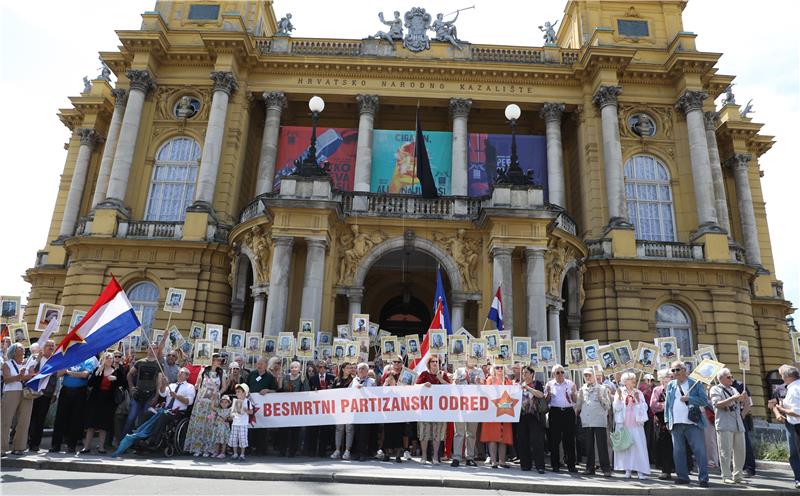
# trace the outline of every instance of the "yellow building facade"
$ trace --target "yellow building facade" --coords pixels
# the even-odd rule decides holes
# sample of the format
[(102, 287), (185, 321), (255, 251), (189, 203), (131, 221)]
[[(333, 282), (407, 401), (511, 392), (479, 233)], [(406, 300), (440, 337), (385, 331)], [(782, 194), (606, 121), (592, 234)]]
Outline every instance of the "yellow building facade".
[[(143, 13), (141, 30), (119, 31), (120, 49), (100, 54), (117, 79), (116, 86), (99, 77), (58, 116), (73, 133), (46, 244), (25, 276), (32, 286), (25, 317), (31, 328), (39, 303), (59, 303), (67, 308), (62, 334), (73, 310), (87, 310), (113, 273), (124, 287), (149, 328), (163, 328), (168, 315), (160, 310), (168, 287), (187, 289), (185, 309), (171, 320), (186, 332), (192, 320), (268, 334), (297, 329), (300, 319), (313, 319), (320, 330), (333, 330), (353, 313), (365, 313), (393, 333), (423, 332), (430, 320), (437, 266), (442, 268), (454, 327), (480, 332), (497, 286), (502, 287), (506, 327), (535, 341), (579, 339), (650, 341), (659, 336), (676, 336), (685, 356), (704, 343), (715, 346), (721, 362), (737, 364), (736, 339), (749, 340), (753, 364), (746, 383), (757, 399), (754, 414), (765, 416), (765, 375), (791, 359), (785, 317), (792, 309), (775, 274), (760, 179), (759, 158), (774, 142), (739, 109), (731, 95), (720, 110), (713, 104), (734, 79), (714, 68), (721, 54), (697, 51), (694, 34), (683, 31), (681, 16), (686, 1), (569, 1), (555, 37), (542, 48), (443, 42), (420, 34), (416, 22), (430, 23), (433, 12), (402, 12), (408, 40), (316, 39), (291, 37), (268, 2), (157, 1), (154, 11)], [(378, 138), (382, 129), (413, 135), (418, 108), (426, 131), (447, 137), (446, 187), (436, 199), (376, 190)], [(349, 129), (352, 162), (341, 165), (352, 182), (345, 187), (331, 178), (291, 175), (283, 162), (291, 129), (305, 137), (312, 122), (307, 103), (314, 94), (324, 98), (318, 129)], [(503, 109), (512, 102), (521, 108), (515, 139), (539, 138), (538, 184), (494, 183), (496, 161), (486, 166), (483, 195), (473, 190), (477, 138), (510, 133)]]

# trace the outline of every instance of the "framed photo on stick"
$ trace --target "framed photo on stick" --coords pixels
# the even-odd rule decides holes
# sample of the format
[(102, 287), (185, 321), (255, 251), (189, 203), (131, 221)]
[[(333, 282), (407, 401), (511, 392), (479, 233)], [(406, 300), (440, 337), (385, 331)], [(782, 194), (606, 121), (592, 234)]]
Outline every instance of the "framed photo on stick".
[(263, 354), (268, 358), (275, 356), (277, 347), (277, 338), (274, 336), (268, 336), (263, 339)]
[(219, 349), (222, 348), (223, 332), (223, 326), (218, 324), (206, 324), (206, 339), (212, 342), (215, 349)]
[(469, 349), (468, 360), (471, 365), (482, 365), (486, 363), (487, 359), (486, 341), (485, 338), (474, 338), (469, 341), (468, 351)]
[(600, 345), (598, 340), (584, 341), (584, 357), (586, 361), (586, 366), (592, 366), (601, 365), (600, 357), (599, 352)]
[(277, 356), (284, 358), (290, 358), (294, 356), (295, 339), (293, 333), (289, 332), (280, 332), (278, 337), (278, 341)]
[(636, 355), (636, 363), (635, 368), (645, 372), (653, 372), (657, 366), (657, 359), (658, 347), (654, 344), (640, 342)]
[(309, 360), (313, 359), (314, 343), (314, 336), (312, 332), (299, 332), (297, 338), (297, 354), (298, 358)]
[(203, 339), (205, 332), (205, 324), (198, 322), (192, 321), (190, 327), (189, 336), (189, 340), (194, 341), (199, 339)]
[(406, 354), (409, 359), (420, 359), (421, 355), (420, 340), (419, 335), (415, 334), (405, 336), (406, 346)]
[(351, 338), (355, 338), (368, 337), (369, 314), (353, 314), (351, 322)]
[(170, 313), (181, 313), (184, 305), (186, 294), (186, 290), (175, 288), (169, 288), (167, 294), (163, 310)]
[(7, 323), (16, 321), (19, 319), (21, 303), (21, 297), (17, 296), (0, 296), (0, 320)]
[(537, 349), (540, 365), (548, 369), (559, 363), (559, 360), (556, 351), (555, 341), (541, 341), (537, 343)]
[(615, 342), (611, 345), (616, 353), (619, 363), (620, 370), (625, 370), (634, 366), (634, 357), (632, 347), (629, 340)]
[(245, 343), (245, 336), (246, 332), (243, 330), (235, 329), (229, 329), (227, 336), (227, 342), (226, 347), (230, 349), (243, 350)]
[(513, 337), (513, 352), (512, 357), (514, 363), (520, 363), (526, 365), (530, 362), (531, 337)]
[(565, 343), (565, 353), (566, 361), (565, 365), (576, 369), (583, 368), (585, 364), (584, 351), (584, 340), (567, 340)]
[(261, 354), (261, 334), (254, 332), (247, 332), (246, 335), (246, 341), (245, 339), (247, 353), (252, 354)]
[(486, 342), (486, 350), (487, 354), (492, 355), (496, 354), (499, 350), (499, 346), (500, 336), (499, 331), (495, 330), (482, 331), (481, 336)]
[(198, 365), (207, 366), (211, 365), (211, 361), (214, 345), (213, 341), (207, 340), (199, 340), (195, 342), (194, 351), (193, 364)]
[(64, 306), (48, 303), (41, 303), (38, 310), (34, 331), (44, 331), (51, 320), (56, 319), (61, 320), (65, 309)]
[(351, 332), (350, 325), (348, 324), (339, 324), (341, 325), (337, 325), (337, 337), (339, 338), (346, 339), (350, 339), (351, 337)]
[(9, 331), (12, 342), (21, 344), (25, 348), (30, 348), (30, 342), (27, 324), (26, 320), (9, 324)]
[(667, 364), (671, 362), (679, 359), (678, 347), (677, 342), (677, 338), (673, 336), (655, 338), (655, 343), (658, 348), (658, 364), (667, 363)]
[(314, 320), (308, 319), (301, 319), (299, 322), (298, 332), (314, 333), (315, 329)]
[(451, 335), (449, 338), (448, 361), (450, 363), (457, 364), (455, 363), (465, 364), (467, 357), (467, 337), (462, 335)]
[(398, 342), (398, 338), (395, 336), (390, 336), (386, 337), (382, 337), (380, 342), (381, 350), (381, 356), (384, 362), (390, 361), (398, 355), (399, 351)]
[(708, 359), (701, 360), (691, 373), (689, 377), (697, 381), (702, 382), (708, 385), (716, 379), (718, 373), (725, 365), (717, 361)]
[(750, 371), (750, 363), (749, 342), (745, 340), (737, 340), (737, 353), (740, 371)]

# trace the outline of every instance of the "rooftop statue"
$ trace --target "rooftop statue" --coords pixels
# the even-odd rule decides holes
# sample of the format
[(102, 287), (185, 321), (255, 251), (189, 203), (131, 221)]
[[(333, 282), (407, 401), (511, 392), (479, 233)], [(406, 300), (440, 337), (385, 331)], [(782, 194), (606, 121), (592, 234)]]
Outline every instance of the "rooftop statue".
[(539, 26), (539, 28), (544, 34), (543, 38), (545, 42), (545, 46), (556, 46), (556, 33), (555, 29), (554, 29), (558, 22), (558, 19), (553, 23), (548, 22), (550, 21), (546, 21), (543, 26)]
[(436, 34), (436, 40), (449, 43), (459, 50), (462, 50), (457, 35), (457, 30), (454, 24), (458, 17), (460, 11), (458, 9), (455, 13), (455, 17), (450, 21), (443, 21), (444, 15), (441, 13), (437, 14), (437, 18), (433, 23), (431, 28)]
[(110, 82), (110, 75), (111, 71), (103, 60), (102, 57), (98, 57), (101, 63), (100, 72), (100, 74), (97, 79), (105, 80)]
[(292, 17), (291, 13), (287, 13), (285, 17), (281, 18), (277, 25), (278, 31), (277, 29), (276, 36), (290, 36), (291, 32), (295, 29), (291, 22)]
[(725, 92), (725, 98), (723, 98), (722, 103), (723, 107), (724, 105), (733, 104), (731, 105), (736, 104), (735, 97), (735, 96), (732, 89), (733, 84), (731, 84), (726, 87)]
[(753, 99), (750, 99), (743, 109), (740, 111), (740, 115), (745, 118), (749, 118), (749, 114), (753, 112), (754, 112), (752, 103)]
[(377, 39), (381, 39), (386, 40), (393, 48), (395, 41), (403, 40), (403, 26), (399, 11), (394, 11), (394, 20), (386, 21), (384, 18), (383, 12), (380, 12), (378, 16), (380, 20), (384, 25), (389, 26), (388, 32), (383, 31), (379, 31), (370, 38)]
[(83, 93), (87, 93), (91, 92), (91, 87), (92, 89), (91, 83), (87, 76), (84, 76), (83, 79), (84, 88), (83, 89)]

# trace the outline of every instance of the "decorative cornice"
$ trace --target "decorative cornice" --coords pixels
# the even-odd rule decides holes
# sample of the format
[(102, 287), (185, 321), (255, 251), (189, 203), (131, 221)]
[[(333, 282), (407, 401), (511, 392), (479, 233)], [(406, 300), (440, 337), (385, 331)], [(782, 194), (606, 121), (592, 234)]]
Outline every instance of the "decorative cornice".
[(600, 86), (592, 98), (592, 102), (599, 108), (601, 109), (608, 105), (612, 105), (616, 106), (618, 101), (618, 97), (622, 92), (622, 88), (617, 86)]
[(146, 95), (155, 88), (155, 83), (149, 71), (145, 70), (131, 70), (126, 71), (126, 75), (130, 82), (130, 89), (140, 91)]
[(271, 92), (264, 92), (262, 95), (264, 99), (267, 110), (276, 110), (280, 112), (286, 105), (287, 100), (285, 94), (279, 91), (273, 91)]
[(472, 104), (472, 99), (451, 98), (449, 101), (449, 106), (450, 112), (453, 117), (467, 117), (471, 108)]
[(111, 94), (115, 99), (115, 107), (124, 108), (127, 103), (128, 94), (128, 90), (120, 88), (116, 88), (111, 90)]
[(713, 111), (705, 111), (704, 114), (704, 119), (705, 129), (708, 131), (715, 131), (719, 120), (719, 112)]
[(372, 95), (360, 94), (356, 96), (356, 100), (359, 107), (360, 114), (370, 114), (374, 115), (377, 111), (379, 106), (379, 97), (376, 95)]
[(732, 156), (724, 161), (723, 165), (728, 168), (732, 170), (744, 169), (746, 170), (749, 164), (752, 159), (752, 155), (748, 153), (737, 153)]
[(100, 143), (104, 140), (102, 136), (95, 130), (91, 128), (80, 128), (75, 131), (80, 136), (80, 142), (81, 146), (89, 146), (92, 150), (99, 143)]
[(560, 123), (562, 119), (563, 113), (565, 109), (565, 103), (545, 103), (539, 113), (540, 117), (544, 119), (545, 122), (549, 122), (554, 121)]
[(708, 96), (707, 92), (699, 91), (687, 90), (680, 97), (675, 105), (676, 109), (683, 111), (684, 113), (688, 113), (694, 110), (702, 110), (703, 102)]
[(209, 78), (212, 79), (214, 83), (214, 92), (220, 91), (224, 92), (229, 96), (237, 90), (238, 90), (238, 84), (233, 73), (225, 71), (212, 71)]

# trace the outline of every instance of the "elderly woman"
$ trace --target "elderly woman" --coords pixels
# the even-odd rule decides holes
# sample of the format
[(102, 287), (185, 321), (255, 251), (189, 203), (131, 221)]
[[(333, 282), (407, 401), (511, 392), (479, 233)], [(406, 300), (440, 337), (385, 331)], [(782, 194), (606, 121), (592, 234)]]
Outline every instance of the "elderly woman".
[(117, 407), (114, 397), (117, 386), (125, 383), (124, 369), (114, 365), (114, 357), (113, 353), (108, 352), (104, 354), (102, 362), (90, 376), (88, 384), (92, 388), (88, 398), (88, 409), (85, 422), (86, 432), (84, 443), (84, 447), (79, 453), (91, 453), (91, 443), (96, 430), (99, 434), (98, 453), (106, 454), (105, 443), (107, 433), (113, 429), (114, 415)]
[[(349, 460), (351, 456), (351, 451), (354, 435), (353, 424), (337, 424), (335, 432), (335, 441), (334, 452), (331, 456), (332, 459), (339, 459), (340, 457), (345, 460)], [(353, 364), (349, 363), (343, 363), (339, 368), (339, 373), (333, 385), (333, 389), (344, 388), (350, 388), (354, 378), (354, 371)], [(343, 446), (345, 451), (340, 450)]]
[(581, 427), (586, 443), (585, 447), (587, 455), (586, 469), (582, 474), (587, 476), (595, 474), (595, 444), (599, 455), (600, 467), (605, 477), (611, 477), (611, 469), (608, 450), (607, 437), (607, 424), (608, 412), (611, 407), (611, 395), (605, 385), (596, 383), (595, 374), (593, 368), (587, 368), (583, 371), (584, 383), (578, 393), (576, 408), (581, 420)]
[(228, 367), (228, 376), (227, 387), (223, 392), (222, 390), (222, 395), (227, 395), (231, 397), (235, 397), (235, 390), (236, 386), (245, 381), (242, 376), (242, 370), (241, 365), (236, 361), (232, 361)]
[[(446, 431), (446, 422), (418, 422), (418, 433), (421, 449), (421, 456), (420, 463), (425, 464), (429, 463), (436, 464), (440, 464), (439, 455), (439, 444), (444, 440)], [(423, 384), (426, 388), (434, 384), (438, 385), (452, 382), (447, 373), (440, 369), (440, 364), (439, 357), (435, 355), (428, 360), (427, 369), (420, 374), (417, 379), (417, 384)], [(428, 446), (430, 442), (432, 449), (432, 458), (428, 459)]]
[(552, 369), (552, 378), (545, 386), (546, 399), (549, 403), (549, 433), (551, 464), (554, 472), (559, 472), (561, 459), (559, 450), (562, 444), (569, 472), (577, 472), (576, 464), (575, 439), (576, 422), (574, 406), (577, 400), (577, 386), (570, 380), (565, 378), (566, 372), (562, 365), (555, 365)]
[(720, 462), (720, 467), (724, 484), (737, 484), (743, 481), (742, 469), (744, 465), (745, 451), (745, 429), (743, 418), (749, 409), (748, 395), (744, 392), (740, 394), (733, 386), (733, 378), (731, 372), (728, 368), (722, 368), (717, 375), (719, 384), (710, 389), (710, 399), (714, 409), (716, 434), (718, 443)]
[(625, 372), (621, 377), (622, 384), (618, 387), (613, 404), (616, 430), (624, 428), (628, 431), (634, 443), (625, 450), (614, 450), (615, 457), (614, 466), (615, 470), (625, 470), (625, 478), (630, 478), (632, 471), (636, 470), (639, 480), (650, 474), (650, 467), (648, 455), (646, 438), (643, 426), (647, 419), (647, 405), (643, 393), (636, 388), (636, 375), (632, 372)]
[(16, 425), (12, 446), (14, 455), (22, 455), (26, 448), (29, 427), (33, 403), (33, 399), (23, 397), (23, 384), (35, 375), (32, 369), (25, 368), (27, 363), (24, 358), (24, 347), (18, 343), (14, 343), (9, 346), (5, 355), (6, 359), (2, 366), (2, 378), (4, 386), (1, 409), (2, 417), (2, 455), (5, 456), (9, 449), (9, 442), (11, 427), (16, 418)]
[[(491, 467), (496, 470), (500, 465), (504, 468), (509, 468), (506, 458), (507, 447), (513, 444), (513, 432), (511, 423), (507, 422), (485, 422), (481, 424), (481, 442), (488, 443)], [(512, 381), (505, 377), (504, 366), (495, 364), (492, 370), (492, 374), (485, 381), (485, 385), (511, 385)]]
[(543, 385), (540, 381), (535, 380), (535, 369), (527, 365), (522, 371), (522, 378), (520, 385), (522, 392), (522, 403), (520, 419), (516, 431), (515, 448), (520, 460), (520, 466), (522, 471), (530, 471), (534, 463), (539, 474), (545, 474), (544, 444), (547, 406)]
[[(304, 392), (310, 390), (309, 381), (305, 372), (302, 368), (301, 363), (297, 361), (293, 361), (290, 365), (288, 373), (284, 376), (283, 387), (283, 392)], [(279, 445), (280, 456), (295, 457), (300, 447), (300, 437), (301, 427), (290, 427), (282, 429)]]
[(650, 409), (653, 413), (656, 433), (656, 444), (655, 448), (656, 454), (656, 466), (660, 469), (662, 473), (659, 477), (660, 480), (671, 480), (671, 475), (675, 470), (672, 451), (673, 453), (672, 437), (664, 417), (664, 412), (666, 401), (666, 396), (667, 386), (672, 379), (672, 374), (669, 369), (662, 369), (658, 371), (657, 377), (660, 384), (653, 389), (649, 403)]
[(191, 453), (196, 457), (200, 456), (209, 457), (216, 452), (213, 441), (214, 423), (211, 414), (213, 410), (219, 403), (220, 391), (227, 388), (227, 382), (222, 365), (222, 357), (215, 352), (212, 356), (212, 364), (204, 368), (197, 378), (195, 386), (196, 395), (184, 445), (184, 450)]

